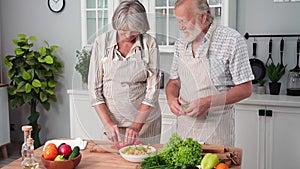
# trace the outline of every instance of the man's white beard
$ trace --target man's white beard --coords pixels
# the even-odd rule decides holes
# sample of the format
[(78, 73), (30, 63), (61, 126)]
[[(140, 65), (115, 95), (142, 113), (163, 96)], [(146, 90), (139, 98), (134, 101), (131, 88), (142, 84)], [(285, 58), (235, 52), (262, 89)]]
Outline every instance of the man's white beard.
[(199, 25), (195, 25), (192, 29), (188, 30), (180, 30), (181, 37), (186, 41), (189, 43), (195, 40), (196, 38), (202, 31), (201, 27)]

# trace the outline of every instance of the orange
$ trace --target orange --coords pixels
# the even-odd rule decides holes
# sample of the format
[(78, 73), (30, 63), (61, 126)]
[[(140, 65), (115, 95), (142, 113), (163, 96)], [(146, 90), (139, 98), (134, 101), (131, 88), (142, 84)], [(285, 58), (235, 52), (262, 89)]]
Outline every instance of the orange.
[(58, 150), (53, 148), (48, 148), (44, 150), (43, 155), (44, 159), (49, 160), (54, 160), (58, 154)]
[(43, 157), (47, 160), (54, 160), (57, 155), (58, 155), (58, 151), (56, 145), (54, 143), (51, 143), (47, 144), (45, 148), (43, 153)]
[(216, 164), (218, 165), (214, 168), (217, 169), (228, 169), (229, 168), (227, 164), (223, 163), (218, 163), (220, 164)]
[(57, 149), (56, 145), (54, 143), (50, 143), (46, 145), (45, 150), (48, 149)]

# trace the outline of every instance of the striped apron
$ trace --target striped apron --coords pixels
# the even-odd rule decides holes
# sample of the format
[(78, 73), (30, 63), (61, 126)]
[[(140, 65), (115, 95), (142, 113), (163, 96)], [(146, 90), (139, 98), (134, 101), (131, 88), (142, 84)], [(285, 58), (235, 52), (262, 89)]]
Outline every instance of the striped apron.
[[(104, 72), (103, 79), (103, 95), (104, 95), (106, 104), (110, 112), (110, 116), (115, 123), (119, 126), (122, 138), (124, 139), (126, 128), (130, 126), (134, 120), (136, 115), (139, 111), (139, 108), (143, 101), (145, 97), (147, 80), (147, 65), (143, 59), (144, 55), (144, 51), (142, 49), (135, 53), (135, 55), (140, 55), (142, 59), (134, 59), (138, 57), (131, 56), (134, 57), (128, 61), (113, 60), (114, 52), (115, 54), (114, 48), (109, 49), (108, 57), (103, 65)], [(158, 101), (155, 106), (151, 109), (148, 117), (139, 134), (138, 140), (143, 142), (147, 144), (160, 142), (161, 124), (161, 114), (160, 109)]]
[[(232, 105), (225, 105), (226, 94), (224, 93), (220, 97), (212, 99), (212, 105), (218, 102), (222, 106), (211, 107), (205, 115), (197, 118), (185, 116), (178, 116), (178, 123), (177, 132), (184, 138), (190, 137), (200, 142), (210, 144), (220, 144), (232, 146), (234, 145), (234, 110)], [(208, 42), (208, 47), (204, 50), (205, 52), (199, 57), (193, 57), (192, 51), (187, 51), (186, 49), (180, 54), (178, 64), (178, 71), (180, 79), (181, 84), (180, 93), (180, 98), (189, 103), (197, 99), (211, 95), (221, 94), (214, 85), (211, 79), (210, 72), (210, 65), (207, 53), (210, 46), (214, 31), (213, 31)]]

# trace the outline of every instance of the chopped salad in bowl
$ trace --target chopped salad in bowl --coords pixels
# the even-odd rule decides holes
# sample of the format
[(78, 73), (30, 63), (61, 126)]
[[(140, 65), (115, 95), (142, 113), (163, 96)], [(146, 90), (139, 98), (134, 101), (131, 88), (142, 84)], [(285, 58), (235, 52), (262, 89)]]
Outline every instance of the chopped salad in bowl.
[(132, 162), (139, 162), (143, 161), (144, 158), (151, 156), (156, 155), (156, 150), (153, 146), (149, 145), (146, 145), (141, 144), (137, 145), (132, 145), (124, 147), (119, 150), (120, 155), (126, 160)]

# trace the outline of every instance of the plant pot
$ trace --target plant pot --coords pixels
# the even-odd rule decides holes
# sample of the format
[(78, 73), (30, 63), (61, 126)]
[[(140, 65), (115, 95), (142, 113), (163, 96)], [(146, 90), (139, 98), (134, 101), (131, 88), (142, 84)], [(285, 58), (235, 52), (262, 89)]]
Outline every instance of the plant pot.
[(256, 90), (257, 94), (265, 94), (266, 93), (266, 89), (265, 86), (257, 86), (257, 92)]
[(270, 82), (269, 84), (270, 94), (273, 95), (279, 95), (280, 91), (281, 83), (274, 83)]

